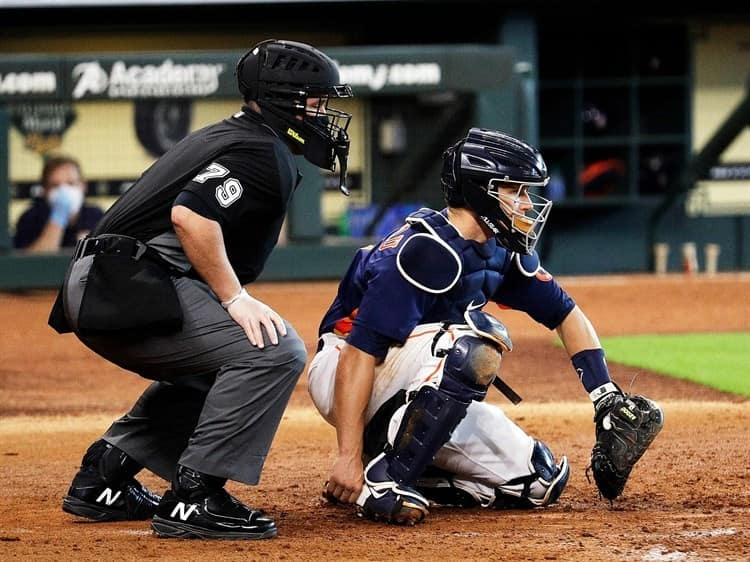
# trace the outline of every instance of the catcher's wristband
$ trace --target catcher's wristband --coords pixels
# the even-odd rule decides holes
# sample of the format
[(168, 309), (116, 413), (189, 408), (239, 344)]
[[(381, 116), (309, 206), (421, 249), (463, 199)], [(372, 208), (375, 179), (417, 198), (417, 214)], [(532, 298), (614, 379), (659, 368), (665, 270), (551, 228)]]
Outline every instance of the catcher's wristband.
[(602, 397), (608, 394), (615, 392), (620, 392), (619, 388), (612, 382), (608, 382), (596, 388), (588, 394), (591, 400), (595, 405)]
[(226, 301), (222, 301), (221, 306), (226, 310), (235, 302), (244, 296), (249, 297), (248, 293), (247, 293), (245, 288), (243, 287), (237, 295)]

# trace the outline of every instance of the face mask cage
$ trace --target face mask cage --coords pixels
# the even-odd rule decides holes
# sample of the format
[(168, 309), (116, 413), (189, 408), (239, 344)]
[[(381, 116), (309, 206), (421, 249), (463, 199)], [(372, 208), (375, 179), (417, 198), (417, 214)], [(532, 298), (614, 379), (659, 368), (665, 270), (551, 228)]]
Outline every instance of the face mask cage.
[(329, 138), (336, 140), (348, 138), (346, 132), (352, 118), (351, 114), (329, 106), (330, 99), (343, 99), (353, 97), (353, 92), (348, 84), (325, 87), (308, 86), (305, 90), (305, 96), (302, 103), (311, 98), (320, 98), (320, 103), (311, 111), (310, 107), (303, 107), (306, 120), (312, 120)]
[(547, 185), (549, 177), (542, 182), (524, 182), (511, 180), (506, 178), (495, 178), (489, 181), (487, 191), (488, 195), (497, 200), (501, 211), (509, 218), (510, 234), (523, 248), (528, 255), (532, 252), (541, 234), (552, 206), (553, 202), (529, 190), (533, 188), (540, 188)]
[(334, 140), (342, 138), (346, 138), (346, 132), (351, 121), (352, 115), (346, 112), (330, 107), (328, 97), (321, 97), (318, 105), (314, 107), (304, 106), (305, 121), (311, 123), (314, 127), (322, 132), (328, 137)]
[[(346, 133), (353, 114), (331, 107), (329, 103), (332, 97), (340, 99), (353, 97), (351, 87), (345, 84), (326, 87), (311, 86), (300, 88), (276, 86), (268, 90), (267, 101), (280, 108), (295, 114), (301, 117), (323, 135), (335, 141), (343, 138), (347, 138)], [(317, 98), (322, 101), (315, 107), (307, 106), (307, 99)]]

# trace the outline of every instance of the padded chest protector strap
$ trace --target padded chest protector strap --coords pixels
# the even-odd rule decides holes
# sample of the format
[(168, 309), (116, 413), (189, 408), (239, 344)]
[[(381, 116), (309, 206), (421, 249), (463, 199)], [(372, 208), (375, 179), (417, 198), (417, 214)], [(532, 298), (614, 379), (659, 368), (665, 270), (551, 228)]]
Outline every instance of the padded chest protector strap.
[(461, 276), (462, 268), (461, 258), (453, 248), (441, 238), (427, 220), (416, 213), (407, 218), (407, 222), (413, 225), (418, 225), (423, 232), (418, 232), (409, 237), (400, 248), (397, 254), (396, 261), (397, 267), (402, 276), (413, 285), (427, 292), (435, 294), (445, 293), (455, 286)]
[(529, 255), (517, 253), (515, 255), (515, 262), (520, 272), (527, 277), (534, 277), (538, 272), (541, 266), (539, 256), (535, 250), (533, 253)]

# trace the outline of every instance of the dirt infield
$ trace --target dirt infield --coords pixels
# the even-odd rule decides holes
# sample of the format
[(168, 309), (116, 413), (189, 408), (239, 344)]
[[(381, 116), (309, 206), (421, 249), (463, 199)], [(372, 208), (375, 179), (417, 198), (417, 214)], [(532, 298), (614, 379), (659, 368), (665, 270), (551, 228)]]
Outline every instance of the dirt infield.
[[(623, 497), (612, 506), (601, 500), (584, 475), (593, 438), (592, 409), (562, 349), (554, 345), (554, 335), (515, 311), (496, 311), (508, 327), (516, 347), (503, 364), (505, 378), (525, 399), (514, 407), (491, 389), (489, 398), (531, 434), (547, 442), (556, 454), (568, 454), (572, 469), (570, 482), (558, 505), (539, 511), (509, 511), (434, 509), (427, 523), (411, 530), (358, 520), (350, 509), (320, 505), (319, 492), (335, 452), (335, 433), (318, 417), (306, 393), (304, 375), (294, 393), (258, 487), (229, 484), (239, 498), (267, 510), (280, 527), (275, 540), (209, 542), (155, 539), (146, 523), (85, 523), (62, 512), (59, 505), (87, 445), (131, 405), (147, 382), (96, 357), (71, 335), (57, 336), (45, 323), (54, 295), (50, 292), (0, 293), (0, 473), (4, 485), (0, 505), (0, 559), (74, 560), (246, 560), (456, 559), (485, 560), (750, 560), (750, 400), (647, 372), (610, 364), (614, 379), (623, 386), (645, 394), (663, 404), (666, 417), (665, 429), (634, 471)], [(750, 330), (750, 274), (725, 274), (710, 278), (674, 274), (661, 277), (647, 276), (576, 277), (559, 279), (604, 335)], [(256, 285), (252, 292), (289, 318), (313, 353), (318, 320), (335, 293), (334, 283)], [(161, 492), (166, 484), (148, 472), (141, 480)]]

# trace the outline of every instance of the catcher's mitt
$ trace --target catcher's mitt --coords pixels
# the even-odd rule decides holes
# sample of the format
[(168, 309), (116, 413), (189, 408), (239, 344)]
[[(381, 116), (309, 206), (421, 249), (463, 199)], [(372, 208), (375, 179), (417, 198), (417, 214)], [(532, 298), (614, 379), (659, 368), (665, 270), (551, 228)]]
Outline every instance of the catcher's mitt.
[(590, 468), (600, 494), (605, 498), (613, 500), (622, 493), (633, 467), (643, 454), (663, 427), (664, 417), (663, 410), (654, 402), (642, 396), (617, 393), (610, 393), (597, 402), (594, 420), (596, 428), (596, 442), (592, 451)]

